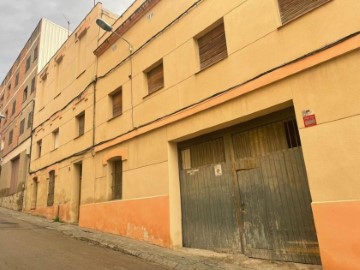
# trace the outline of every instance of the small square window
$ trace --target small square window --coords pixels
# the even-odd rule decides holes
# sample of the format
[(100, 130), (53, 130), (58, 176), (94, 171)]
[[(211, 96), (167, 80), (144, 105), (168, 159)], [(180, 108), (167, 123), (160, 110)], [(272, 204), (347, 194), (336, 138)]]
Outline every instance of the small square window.
[(280, 15), (282, 23), (283, 24), (287, 23), (299, 17), (320, 6), (332, 0), (278, 0)]
[(224, 24), (222, 23), (213, 29), (198, 39), (199, 54), (200, 60), (200, 66), (201, 70), (207, 68), (225, 58), (228, 56), (227, 51), (226, 40), (225, 35)]
[(164, 79), (163, 62), (162, 62), (156, 66), (149, 71), (147, 73), (148, 93), (149, 94), (150, 94), (164, 87)]
[(117, 91), (110, 95), (112, 103), (112, 116), (114, 117), (122, 114), (122, 88), (120, 87)]

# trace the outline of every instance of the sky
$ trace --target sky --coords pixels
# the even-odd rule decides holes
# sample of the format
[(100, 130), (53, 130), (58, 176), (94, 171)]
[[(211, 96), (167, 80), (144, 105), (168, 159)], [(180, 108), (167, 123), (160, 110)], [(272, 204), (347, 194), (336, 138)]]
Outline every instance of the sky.
[[(44, 17), (66, 28), (68, 19), (70, 22), (70, 30), (73, 31), (84, 18), (94, 5), (94, 0), (18, 0), (14, 1), (10, 0), (0, 0), (0, 83), (1, 83), (27, 41), (30, 37), (33, 31), (42, 17)], [(102, 0), (103, 8), (120, 15), (129, 7), (134, 0)]]

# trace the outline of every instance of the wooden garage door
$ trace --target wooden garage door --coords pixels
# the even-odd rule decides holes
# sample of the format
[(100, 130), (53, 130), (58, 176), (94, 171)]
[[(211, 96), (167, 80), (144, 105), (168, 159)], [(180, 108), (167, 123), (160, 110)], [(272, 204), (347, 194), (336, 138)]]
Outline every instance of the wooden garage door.
[(182, 205), (183, 243), (186, 247), (242, 252), (250, 257), (316, 264), (320, 264), (319, 251), (311, 207), (311, 200), (298, 130), (292, 108), (271, 115), (179, 144), (181, 201)]
[(206, 249), (222, 251), (231, 250), (240, 250), (240, 241), (239, 228), (236, 221), (236, 216), (234, 212), (234, 207), (233, 194), (234, 190), (231, 175), (231, 171), (226, 164), (225, 159), (224, 143), (222, 137), (204, 142), (191, 145), (180, 150), (181, 168), (180, 172), (181, 184), (183, 239), (183, 245), (186, 247)]
[(282, 121), (234, 134), (232, 136), (235, 165), (240, 197), (241, 219), (243, 223), (244, 241), (244, 253), (251, 257), (298, 262), (320, 264), (318, 244), (310, 205), (311, 200), (298, 130), (295, 119), (288, 119)]

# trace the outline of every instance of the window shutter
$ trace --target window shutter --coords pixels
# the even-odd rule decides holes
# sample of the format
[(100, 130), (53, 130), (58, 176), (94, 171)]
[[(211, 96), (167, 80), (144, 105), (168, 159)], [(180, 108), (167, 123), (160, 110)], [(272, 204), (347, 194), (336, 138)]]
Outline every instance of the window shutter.
[(120, 90), (112, 95), (113, 114), (113, 116), (117, 116), (121, 114), (122, 114), (122, 91), (120, 88)]
[(212, 30), (202, 37), (198, 39), (199, 52), (200, 58), (200, 65), (201, 69), (204, 69), (223, 59), (227, 57), (227, 51), (225, 34), (224, 27), (223, 23)]
[(312, 10), (332, 0), (278, 0), (279, 7), (280, 11), (281, 20), (283, 24), (284, 24), (299, 17)]
[(163, 63), (162, 63), (151, 70), (147, 73), (148, 85), (148, 90), (149, 94), (150, 94), (164, 87), (164, 78), (163, 67)]
[(85, 114), (83, 113), (81, 114), (77, 117), (78, 121), (78, 136), (82, 136), (84, 134), (85, 124)]

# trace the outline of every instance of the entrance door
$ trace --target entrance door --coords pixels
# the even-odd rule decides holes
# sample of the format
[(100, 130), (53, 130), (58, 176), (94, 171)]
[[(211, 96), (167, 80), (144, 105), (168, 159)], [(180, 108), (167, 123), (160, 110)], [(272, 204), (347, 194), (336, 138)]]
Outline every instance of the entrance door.
[(74, 208), (75, 214), (75, 220), (76, 224), (79, 220), (80, 214), (81, 195), (82, 174), (82, 162), (81, 162), (74, 164), (75, 172), (75, 176), (74, 195), (74, 202), (75, 210)]
[(15, 194), (17, 191), (18, 178), (19, 168), (19, 163), (20, 159), (21, 158), (17, 157), (11, 161), (11, 167), (12, 165), (11, 174), (10, 192), (10, 194)]
[(181, 151), (181, 185), (183, 221), (183, 243), (186, 247), (216, 250), (236, 250), (240, 249), (240, 237), (234, 207), (231, 171), (226, 164), (225, 159), (224, 143), (222, 138), (217, 138), (201, 143), (197, 143), (184, 147)]
[(251, 257), (289, 261), (320, 264), (318, 245), (311, 207), (311, 200), (304, 163), (299, 135), (295, 119), (290, 119), (237, 133), (232, 136), (236, 172), (239, 190), (244, 236), (244, 248), (245, 254)]
[(31, 210), (36, 209), (37, 199), (38, 183), (37, 178), (34, 178), (33, 181), (32, 195), (31, 202)]

